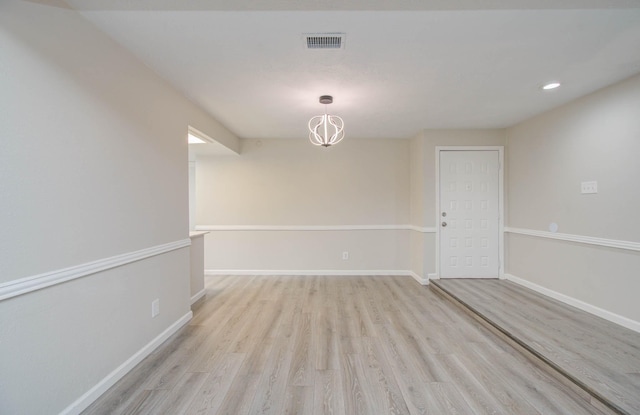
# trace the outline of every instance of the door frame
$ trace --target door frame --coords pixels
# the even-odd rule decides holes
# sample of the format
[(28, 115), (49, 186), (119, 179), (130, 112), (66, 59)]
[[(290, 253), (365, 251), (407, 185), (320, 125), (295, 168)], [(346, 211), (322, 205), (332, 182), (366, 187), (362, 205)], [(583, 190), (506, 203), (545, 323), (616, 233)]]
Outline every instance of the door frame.
[(498, 185), (499, 189), (498, 204), (499, 204), (498, 239), (499, 247), (498, 251), (499, 259), (499, 263), (498, 278), (505, 279), (504, 272), (504, 146), (436, 146), (435, 149), (435, 205), (436, 252), (435, 261), (435, 279), (440, 279), (441, 272), (440, 255), (440, 241), (441, 243), (440, 223), (440, 151), (498, 151), (499, 165)]

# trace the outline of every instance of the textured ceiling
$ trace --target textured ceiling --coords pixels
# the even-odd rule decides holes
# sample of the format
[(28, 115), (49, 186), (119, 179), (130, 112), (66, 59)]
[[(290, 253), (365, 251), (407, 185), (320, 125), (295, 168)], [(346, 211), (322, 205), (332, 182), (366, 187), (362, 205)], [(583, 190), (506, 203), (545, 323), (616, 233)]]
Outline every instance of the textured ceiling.
[[(640, 1), (522, 1), (512, 10), (512, 1), (297, 1), (134, 1), (68, 0), (69, 4), (134, 54), (237, 135), (246, 138), (307, 138), (306, 124), (309, 118), (324, 111), (317, 98), (326, 93), (335, 97), (328, 109), (344, 118), (347, 137), (372, 138), (410, 138), (423, 129), (499, 128), (509, 126), (607, 85), (640, 72)], [(346, 33), (346, 47), (342, 50), (308, 50), (303, 47), (302, 34), (334, 32)], [(564, 86), (551, 92), (540, 91), (541, 84), (558, 79)]]

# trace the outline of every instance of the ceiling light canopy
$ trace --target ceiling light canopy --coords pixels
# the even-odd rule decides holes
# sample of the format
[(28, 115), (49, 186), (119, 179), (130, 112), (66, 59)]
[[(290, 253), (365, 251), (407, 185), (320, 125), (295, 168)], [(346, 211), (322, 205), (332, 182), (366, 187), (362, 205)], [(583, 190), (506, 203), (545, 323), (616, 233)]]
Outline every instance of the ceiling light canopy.
[(328, 147), (338, 143), (344, 138), (344, 122), (339, 116), (327, 114), (326, 105), (333, 103), (333, 97), (329, 95), (324, 95), (319, 98), (320, 104), (325, 104), (325, 114), (312, 117), (309, 122), (308, 125), (310, 131), (309, 138), (312, 144), (319, 146)]
[(551, 82), (546, 84), (541, 88), (544, 90), (550, 90), (558, 88), (561, 84), (558, 82)]

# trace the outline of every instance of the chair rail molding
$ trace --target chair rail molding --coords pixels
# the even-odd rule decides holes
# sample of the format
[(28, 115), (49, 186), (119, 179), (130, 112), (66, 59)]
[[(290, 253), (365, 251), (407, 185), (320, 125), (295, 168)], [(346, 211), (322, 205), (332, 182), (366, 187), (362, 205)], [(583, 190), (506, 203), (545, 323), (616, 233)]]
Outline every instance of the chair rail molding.
[(595, 237), (561, 233), (556, 233), (545, 231), (511, 227), (505, 227), (504, 232), (509, 233), (551, 239), (566, 241), (613, 248), (635, 251), (640, 251), (640, 242), (627, 241)]
[(411, 225), (195, 225), (195, 231), (355, 231), (378, 230), (410, 230), (423, 233), (436, 233), (435, 227), (422, 227)]
[(180, 240), (118, 255), (62, 269), (48, 272), (7, 282), (0, 284), (0, 301), (55, 285), (117, 267), (165, 253), (190, 246), (191, 242), (190, 238), (185, 238)]

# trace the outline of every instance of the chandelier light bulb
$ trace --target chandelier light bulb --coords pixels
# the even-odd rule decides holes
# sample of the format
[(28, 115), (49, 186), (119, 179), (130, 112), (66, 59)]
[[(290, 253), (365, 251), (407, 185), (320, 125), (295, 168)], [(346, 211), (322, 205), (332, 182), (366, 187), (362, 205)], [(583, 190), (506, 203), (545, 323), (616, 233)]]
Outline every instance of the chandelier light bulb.
[(333, 102), (333, 97), (326, 95), (320, 97), (319, 102), (325, 104), (325, 114), (312, 117), (308, 123), (308, 127), (310, 132), (309, 137), (311, 143), (317, 146), (329, 147), (340, 142), (344, 137), (344, 122), (339, 116), (327, 114), (326, 105), (327, 105)]

